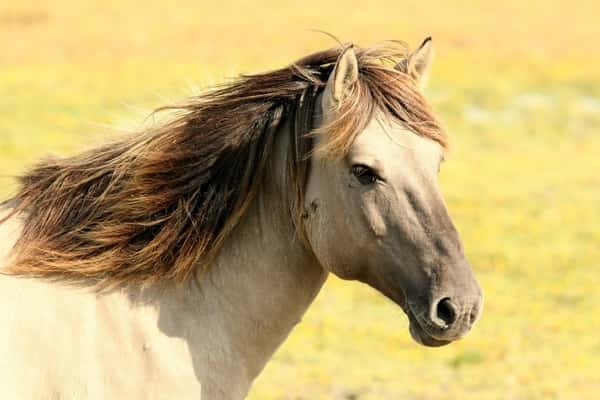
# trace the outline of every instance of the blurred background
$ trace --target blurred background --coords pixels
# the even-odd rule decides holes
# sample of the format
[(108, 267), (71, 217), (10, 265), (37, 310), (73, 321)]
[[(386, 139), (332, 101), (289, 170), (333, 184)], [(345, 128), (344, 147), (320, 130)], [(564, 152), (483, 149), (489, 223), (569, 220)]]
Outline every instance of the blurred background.
[(342, 40), (368, 45), (383, 39), (400, 39), (415, 47), (428, 35), (433, 35), (437, 56), (426, 94), (451, 133), (451, 151), (441, 173), (444, 193), (472, 264), (487, 296), (483, 317), (468, 337), (447, 347), (432, 349), (418, 346), (408, 337), (408, 321), (400, 309), (366, 286), (331, 278), (302, 322), (272, 360), (254, 386), (250, 399), (600, 399), (600, 34), (600, 3), (593, 1), (506, 0), (502, 1), (303, 1), (144, 1), (6, 0), (0, 3), (0, 198), (6, 198), (16, 189), (12, 177), (45, 153), (71, 154), (140, 124), (151, 109), (168, 104), (235, 75), (280, 67), (306, 54), (335, 45), (331, 39), (310, 29), (330, 31)]

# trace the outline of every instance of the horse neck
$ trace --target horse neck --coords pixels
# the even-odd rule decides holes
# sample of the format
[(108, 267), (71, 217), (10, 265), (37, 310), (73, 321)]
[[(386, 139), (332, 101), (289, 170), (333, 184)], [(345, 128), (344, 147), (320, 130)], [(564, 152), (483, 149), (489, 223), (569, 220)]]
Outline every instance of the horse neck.
[[(118, 296), (125, 295), (133, 305), (127, 312), (144, 314), (147, 305), (156, 310), (157, 323), (152, 323), (163, 335), (179, 338), (187, 344), (195, 375), (202, 385), (202, 399), (237, 399), (245, 396), (254, 378), (258, 375), (272, 355), (298, 322), (321, 288), (327, 275), (310, 251), (306, 249), (295, 230), (288, 208), (288, 187), (284, 173), (289, 142), (288, 125), (284, 124), (276, 135), (275, 150), (270, 172), (279, 172), (268, 178), (236, 228), (232, 231), (212, 265), (204, 271), (199, 271), (189, 285), (152, 288), (140, 291), (134, 288), (112, 294)], [(0, 243), (0, 264), (4, 264), (9, 251), (18, 236), (21, 225), (20, 219), (14, 217), (0, 226), (0, 237), (9, 239)], [(0, 219), (10, 209), (0, 211)]]
[(295, 230), (286, 202), (288, 188), (284, 175), (288, 142), (287, 124), (283, 124), (276, 136), (275, 151), (270, 171), (274, 172), (273, 176), (266, 178), (264, 184), (239, 224), (233, 231), (213, 264), (207, 271), (199, 272), (196, 281), (202, 295), (202, 306), (211, 309), (207, 316), (211, 321), (198, 321), (199, 326), (211, 326), (210, 336), (221, 335), (220, 343), (212, 343), (220, 349), (212, 348), (210, 353), (223, 355), (224, 380), (221, 385), (230, 385), (234, 370), (239, 371), (241, 381), (246, 380), (249, 385), (262, 369), (270, 357), (298, 322), (324, 283), (326, 275), (311, 252), (306, 249)]

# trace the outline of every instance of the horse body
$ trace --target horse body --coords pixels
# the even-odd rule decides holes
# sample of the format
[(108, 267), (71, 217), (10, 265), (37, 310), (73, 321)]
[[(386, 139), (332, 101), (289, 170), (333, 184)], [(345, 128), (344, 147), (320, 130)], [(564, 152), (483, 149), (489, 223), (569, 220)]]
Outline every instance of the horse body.
[(428, 66), (429, 39), (421, 47), (390, 68), (379, 62), (397, 57), (396, 49), (363, 49), (356, 55), (352, 47), (316, 53), (287, 68), (245, 78), (183, 107), (183, 114), (168, 125), (123, 142), (68, 159), (43, 163), (21, 179), (22, 189), (12, 201), (0, 207), (0, 355), (0, 391), (5, 398), (24, 399), (50, 398), (63, 399), (99, 398), (236, 400), (245, 397), (253, 381), (310, 305), (330, 272), (344, 279), (366, 282), (399, 305), (408, 314), (411, 336), (422, 345), (441, 346), (465, 336), (480, 315), (483, 299), (436, 184), (446, 138), (420, 93), (417, 85)]

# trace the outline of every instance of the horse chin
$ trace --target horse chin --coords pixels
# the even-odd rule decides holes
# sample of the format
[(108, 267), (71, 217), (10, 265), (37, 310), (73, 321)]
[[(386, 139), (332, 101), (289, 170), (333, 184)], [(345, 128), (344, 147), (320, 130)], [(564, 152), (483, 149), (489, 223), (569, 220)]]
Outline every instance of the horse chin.
[(449, 340), (440, 340), (432, 337), (423, 331), (423, 329), (416, 322), (411, 320), (409, 327), (409, 330), (412, 338), (418, 343), (424, 346), (431, 347), (439, 347), (444, 346), (452, 342)]

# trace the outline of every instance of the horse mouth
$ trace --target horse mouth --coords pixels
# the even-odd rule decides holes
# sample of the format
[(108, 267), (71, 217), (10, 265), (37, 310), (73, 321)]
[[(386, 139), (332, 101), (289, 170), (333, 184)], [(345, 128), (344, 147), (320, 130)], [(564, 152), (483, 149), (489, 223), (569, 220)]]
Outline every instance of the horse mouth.
[(407, 316), (409, 320), (409, 331), (411, 336), (415, 342), (424, 346), (431, 347), (439, 347), (444, 346), (451, 343), (454, 340), (447, 339), (443, 339), (437, 338), (428, 333), (419, 322), (409, 303), (404, 301), (400, 302), (397, 301), (397, 305), (398, 303), (404, 311)]
[[(390, 290), (382, 290), (382, 293), (398, 305), (402, 309), (409, 320), (409, 332), (414, 341), (424, 346), (431, 347), (439, 347), (447, 345), (460, 338), (460, 336), (452, 335), (448, 337), (440, 337), (439, 333), (446, 334), (449, 332), (436, 332), (436, 329), (428, 324), (428, 322), (417, 317), (419, 315), (424, 316), (422, 309), (417, 303), (409, 301), (403, 290), (394, 291)], [(384, 289), (388, 289), (390, 286), (384, 286)]]
[(454, 341), (455, 338), (442, 338), (434, 336), (433, 332), (430, 332), (426, 322), (420, 322), (416, 315), (416, 312), (412, 310), (415, 306), (408, 303), (404, 310), (409, 320), (409, 332), (414, 341), (424, 346), (431, 347), (439, 347), (447, 345)]
[(439, 347), (444, 346), (452, 342), (451, 340), (443, 340), (437, 339), (427, 334), (413, 318), (409, 316), (410, 320), (409, 331), (413, 340), (422, 345), (429, 347)]

